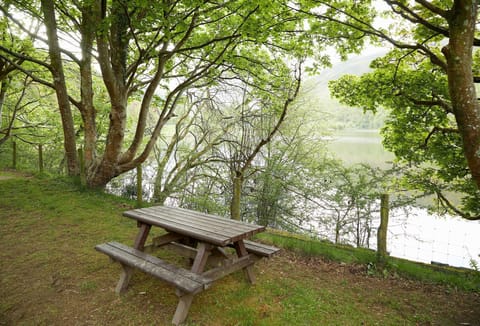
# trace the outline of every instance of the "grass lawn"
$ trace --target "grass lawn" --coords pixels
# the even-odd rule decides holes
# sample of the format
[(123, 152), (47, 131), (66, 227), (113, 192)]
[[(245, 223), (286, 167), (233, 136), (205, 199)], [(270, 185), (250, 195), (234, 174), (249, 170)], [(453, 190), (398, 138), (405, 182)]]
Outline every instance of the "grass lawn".
[[(131, 245), (136, 232), (135, 221), (122, 217), (122, 212), (132, 207), (133, 203), (100, 193), (79, 190), (74, 186), (61, 180), (21, 176), (0, 171), (0, 325), (169, 325), (177, 304), (174, 288), (139, 272), (135, 273), (126, 294), (120, 297), (113, 292), (121, 267), (93, 249), (96, 244), (114, 240)], [(455, 286), (439, 285), (393, 276), (372, 276), (364, 263), (339, 263), (314, 255), (306, 255), (294, 250), (286, 249), (270, 260), (263, 260), (254, 266), (258, 284), (251, 286), (245, 280), (242, 272), (235, 273), (217, 282), (211, 288), (195, 297), (187, 319), (187, 325), (459, 325), (480, 325), (480, 297), (478, 292), (458, 290)]]

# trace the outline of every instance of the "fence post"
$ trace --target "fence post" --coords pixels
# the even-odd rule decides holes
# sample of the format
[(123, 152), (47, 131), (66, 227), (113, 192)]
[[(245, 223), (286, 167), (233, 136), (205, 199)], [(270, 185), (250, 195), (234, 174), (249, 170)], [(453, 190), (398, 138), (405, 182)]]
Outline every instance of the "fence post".
[(86, 185), (86, 181), (85, 164), (83, 152), (83, 148), (81, 147), (79, 148), (78, 149), (78, 155), (80, 170), (80, 180), (81, 186), (85, 187)]
[(389, 213), (389, 194), (381, 194), (380, 221), (380, 225), (378, 229), (377, 236), (377, 262), (380, 264), (385, 264), (388, 254), (387, 249), (387, 236)]
[(136, 169), (137, 171), (137, 206), (140, 207), (142, 206), (143, 202), (142, 183), (143, 183), (142, 170), (142, 166), (143, 165), (139, 164)]
[(12, 151), (13, 149), (12, 158), (12, 166), (14, 170), (16, 170), (17, 164), (17, 146), (15, 141), (13, 141), (12, 144)]
[(38, 147), (39, 163), (39, 172), (42, 173), (43, 173), (44, 169), (43, 154), (43, 148), (42, 144), (39, 144)]

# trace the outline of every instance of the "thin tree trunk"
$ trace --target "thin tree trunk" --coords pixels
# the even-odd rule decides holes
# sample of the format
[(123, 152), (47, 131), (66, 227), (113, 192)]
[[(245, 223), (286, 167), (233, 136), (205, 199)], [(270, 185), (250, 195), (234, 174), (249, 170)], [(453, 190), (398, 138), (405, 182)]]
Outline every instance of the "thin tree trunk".
[[(5, 79), (1, 81), (0, 94), (0, 131), (2, 127), (3, 108), (9, 81), (6, 77)], [(5, 135), (1, 138), (0, 139), (0, 146), (4, 143), (9, 139), (10, 135), (11, 126), (9, 126), (6, 131)]]
[(340, 231), (341, 227), (340, 225), (340, 221), (337, 221), (335, 227), (335, 244), (338, 244), (340, 240)]
[(54, 2), (51, 0), (41, 0), (41, 6), (44, 17), (44, 20), (47, 33), (49, 49), (49, 53), (51, 64), (51, 71), (54, 82), (53, 82), (55, 89), (61, 117), (64, 136), (64, 144), (67, 160), (68, 175), (78, 175), (78, 166), (74, 124), (69, 100), (64, 73), (57, 32), (57, 27), (54, 9)]
[(241, 173), (237, 172), (235, 176), (232, 181), (233, 181), (232, 198), (230, 208), (231, 218), (236, 220), (240, 220), (241, 218), (241, 194), (243, 183), (243, 176)]
[(142, 166), (141, 164), (137, 166), (137, 205), (138, 207), (142, 207), (143, 203), (143, 179)]
[(387, 248), (387, 236), (389, 213), (389, 196), (390, 195), (386, 194), (381, 195), (381, 199), (380, 218), (381, 218), (380, 225), (378, 229), (377, 238), (377, 259), (379, 264), (384, 264), (388, 255)]
[(0, 94), (0, 129), (2, 125), (3, 108), (4, 104), (4, 102), (6, 97), (6, 93), (9, 81), (8, 78), (5, 78), (5, 79), (1, 81)]

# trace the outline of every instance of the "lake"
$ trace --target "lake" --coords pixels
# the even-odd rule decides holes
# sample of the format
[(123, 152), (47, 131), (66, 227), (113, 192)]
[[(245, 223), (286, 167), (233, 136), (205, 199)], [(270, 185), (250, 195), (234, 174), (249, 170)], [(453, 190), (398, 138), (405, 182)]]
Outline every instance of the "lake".
[[(390, 217), (388, 235), (388, 250), (392, 256), (428, 263), (434, 261), (455, 266), (471, 268), (471, 261), (480, 262), (480, 221), (470, 221), (457, 217), (449, 216), (445, 217), (431, 214), (424, 208), (411, 207), (405, 212), (398, 210), (393, 210)], [(328, 148), (340, 159), (346, 164), (365, 163), (387, 169), (394, 158), (393, 154), (385, 151), (381, 143), (381, 137), (378, 130), (345, 130), (334, 135), (329, 143)], [(373, 226), (377, 229), (379, 222), (379, 217), (375, 217)], [(373, 249), (377, 244), (372, 240)]]

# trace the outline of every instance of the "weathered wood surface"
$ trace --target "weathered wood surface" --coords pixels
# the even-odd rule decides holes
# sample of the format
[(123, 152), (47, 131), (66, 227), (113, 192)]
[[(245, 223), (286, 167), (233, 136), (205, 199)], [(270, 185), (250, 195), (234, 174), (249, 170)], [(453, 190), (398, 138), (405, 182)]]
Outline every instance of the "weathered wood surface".
[[(236, 251), (238, 257), (241, 258), (247, 256), (249, 256), (248, 252), (245, 247), (243, 240), (241, 240), (234, 243), (234, 247)], [(249, 265), (244, 268), (245, 275), (247, 279), (251, 284), (255, 284), (256, 282), (256, 277), (253, 270), (253, 266)]]
[(211, 279), (215, 281), (241, 269), (243, 269), (252, 265), (260, 258), (252, 255), (248, 255), (238, 259), (234, 261), (230, 261), (228, 264), (215, 268), (209, 270), (203, 273), (202, 275)]
[(124, 216), (135, 219), (141, 222), (161, 227), (171, 232), (175, 232), (184, 235), (219, 246), (225, 246), (233, 243), (239, 240), (248, 238), (257, 233), (264, 231), (265, 227), (233, 220), (185, 209), (162, 206), (153, 207), (133, 210), (125, 212)]
[(170, 264), (156, 257), (146, 254), (143, 252), (116, 242), (110, 242), (103, 244), (97, 245), (95, 249), (106, 254), (115, 260), (121, 263), (138, 269), (165, 281), (188, 293), (197, 293), (205, 289), (211, 284), (212, 280), (196, 273)]
[(280, 250), (280, 249), (273, 246), (268, 245), (248, 240), (244, 240), (245, 247), (248, 252), (260, 256), (269, 258)]
[[(119, 280), (115, 289), (116, 294), (120, 294), (126, 291), (133, 272), (133, 268), (126, 264), (122, 264), (122, 271)], [(136, 237), (134, 241), (134, 249), (142, 251), (151, 228), (151, 226), (146, 224), (139, 225), (139, 230)]]
[[(257, 233), (265, 231), (265, 227), (233, 220), (185, 209), (161, 206), (125, 211), (124, 216), (137, 220), (140, 229), (134, 242), (134, 249), (116, 242), (110, 242), (96, 246), (97, 250), (106, 254), (123, 265), (123, 271), (117, 286), (118, 294), (127, 287), (134, 268), (141, 270), (173, 285), (177, 288), (176, 292), (179, 297), (179, 302), (173, 318), (172, 323), (176, 325), (182, 324), (185, 320), (195, 294), (205, 289), (214, 281), (243, 268), (249, 281), (255, 284), (255, 276), (252, 268), (254, 263), (263, 257), (270, 257), (280, 249), (270, 246), (244, 240)], [(170, 264), (156, 257), (149, 255), (143, 251), (151, 251), (160, 247), (172, 249), (179, 255), (192, 259), (193, 263), (190, 271)], [(157, 226), (164, 229), (169, 233), (154, 238), (151, 245), (145, 246), (145, 242), (152, 226)], [(229, 257), (225, 249), (226, 245), (235, 248), (237, 257)], [(204, 272), (206, 264), (213, 265), (213, 269)]]

